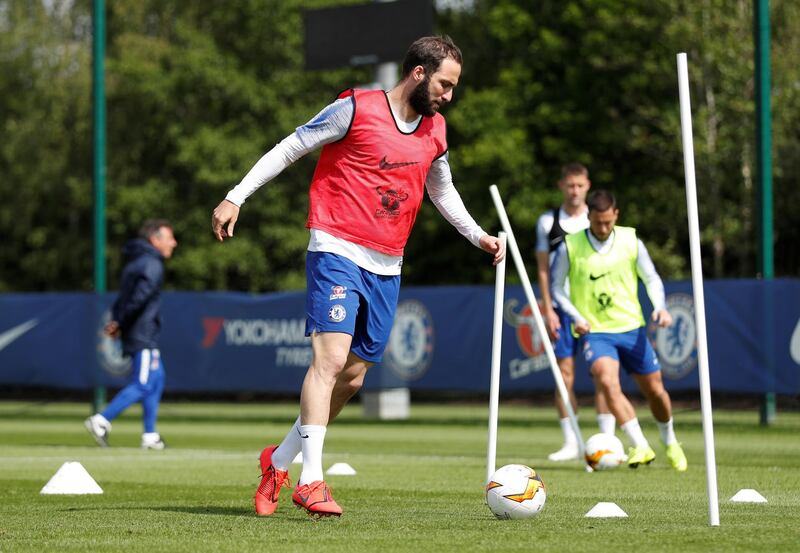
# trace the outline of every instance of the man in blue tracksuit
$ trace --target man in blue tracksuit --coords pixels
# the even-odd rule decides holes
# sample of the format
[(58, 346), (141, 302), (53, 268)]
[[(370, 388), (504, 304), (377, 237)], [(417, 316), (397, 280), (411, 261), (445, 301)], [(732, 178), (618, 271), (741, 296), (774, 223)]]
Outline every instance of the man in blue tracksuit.
[(132, 370), (129, 384), (120, 391), (101, 413), (93, 415), (85, 420), (85, 426), (101, 447), (107, 447), (112, 420), (134, 403), (142, 402), (144, 430), (141, 445), (143, 449), (162, 449), (166, 446), (155, 428), (158, 409), (164, 385), (164, 370), (158, 347), (161, 323), (160, 314), (160, 292), (164, 275), (164, 259), (170, 258), (177, 244), (170, 223), (165, 220), (148, 220), (143, 225), (137, 238), (126, 243), (122, 251), (126, 262), (121, 277), (119, 294), (112, 308), (112, 320), (104, 327), (104, 332), (111, 337), (122, 337), (123, 353), (132, 357)]

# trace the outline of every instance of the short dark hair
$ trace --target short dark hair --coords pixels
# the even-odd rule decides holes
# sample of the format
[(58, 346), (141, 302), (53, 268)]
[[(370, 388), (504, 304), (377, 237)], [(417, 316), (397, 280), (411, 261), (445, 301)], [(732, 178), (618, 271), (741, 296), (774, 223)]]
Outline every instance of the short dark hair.
[(589, 212), (593, 211), (604, 212), (610, 209), (617, 207), (615, 196), (608, 190), (599, 189), (593, 191), (588, 195), (587, 202)]
[(425, 69), (426, 75), (430, 75), (436, 72), (440, 66), (443, 60), (449, 57), (460, 65), (462, 64), (462, 54), (460, 50), (449, 36), (446, 35), (442, 36), (430, 36), (417, 39), (409, 48), (405, 56), (402, 67), (402, 78), (407, 77), (416, 66), (421, 66)]
[(589, 172), (587, 168), (583, 165), (579, 163), (575, 162), (571, 162), (566, 164), (562, 166), (561, 171), (561, 180), (563, 180), (569, 176), (576, 175), (582, 175), (588, 178)]
[(149, 219), (143, 223), (139, 231), (139, 235), (141, 238), (148, 239), (159, 232), (161, 228), (166, 227), (171, 229), (172, 227), (171, 223), (166, 219)]

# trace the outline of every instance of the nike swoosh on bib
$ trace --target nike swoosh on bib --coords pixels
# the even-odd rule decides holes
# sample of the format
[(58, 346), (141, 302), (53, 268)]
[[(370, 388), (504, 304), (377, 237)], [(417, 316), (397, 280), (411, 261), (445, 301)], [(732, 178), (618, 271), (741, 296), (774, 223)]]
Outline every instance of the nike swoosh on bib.
[(404, 162), (398, 162), (394, 163), (386, 161), (386, 155), (380, 160), (379, 165), (380, 169), (387, 170), (393, 169), (416, 164), (420, 163), (418, 161)]
[(607, 272), (596, 276), (592, 274), (589, 275), (590, 280), (595, 281), (593, 280), (597, 280), (607, 275), (609, 273)]
[(35, 319), (32, 319), (28, 321), (10, 329), (0, 334), (0, 350), (4, 349), (17, 339), (37, 325), (39, 320)]

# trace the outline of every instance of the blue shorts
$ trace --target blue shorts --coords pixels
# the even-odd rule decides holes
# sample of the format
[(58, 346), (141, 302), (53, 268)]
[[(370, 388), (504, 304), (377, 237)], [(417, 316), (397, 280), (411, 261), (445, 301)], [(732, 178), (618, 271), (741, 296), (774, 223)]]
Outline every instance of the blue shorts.
[(150, 393), (159, 388), (163, 388), (164, 378), (164, 372), (159, 349), (154, 348), (152, 349), (144, 349), (136, 351), (132, 359), (132, 369), (129, 380), (129, 384), (136, 384), (140, 386), (145, 393)]
[(557, 359), (575, 357), (578, 350), (578, 339), (573, 335), (572, 330), (573, 318), (556, 306), (554, 309), (559, 318), (560, 323), (559, 336), (553, 343), (554, 354)]
[(353, 338), (351, 351), (365, 361), (376, 363), (381, 361), (392, 329), (399, 293), (400, 275), (390, 276), (378, 275), (361, 268), (345, 257), (328, 252), (308, 252), (306, 260), (307, 291), (306, 302), (306, 336), (316, 332), (338, 332), (350, 334)]
[(581, 342), (582, 355), (588, 366), (601, 357), (610, 357), (618, 361), (627, 373), (646, 375), (660, 370), (660, 366), (655, 352), (648, 339), (645, 327), (641, 327), (624, 333), (590, 333), (582, 337)]
[(132, 359), (132, 370), (129, 378), (129, 382), (112, 400), (103, 411), (102, 415), (110, 421), (114, 419), (131, 405), (138, 402), (142, 402), (145, 432), (155, 432), (155, 427), (159, 401), (162, 395), (165, 383), (165, 373), (158, 348), (137, 350)]

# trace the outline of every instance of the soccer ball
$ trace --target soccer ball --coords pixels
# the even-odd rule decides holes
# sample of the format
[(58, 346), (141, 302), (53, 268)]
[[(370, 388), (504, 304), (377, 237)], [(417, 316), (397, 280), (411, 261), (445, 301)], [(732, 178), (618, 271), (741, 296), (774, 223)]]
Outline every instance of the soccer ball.
[(493, 514), (499, 519), (521, 519), (535, 517), (542, 509), (546, 499), (545, 485), (540, 476), (530, 467), (517, 464), (511, 464), (502, 467), (495, 472), (486, 486), (486, 501)]
[(603, 433), (599, 433), (590, 437), (587, 441), (585, 447), (585, 458), (588, 466), (595, 470), (606, 470), (616, 468), (627, 460), (622, 442), (616, 436)]

